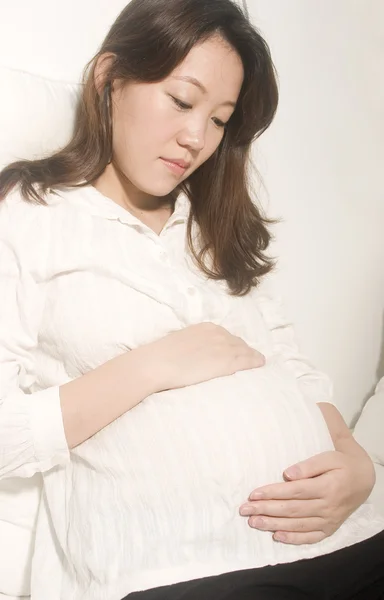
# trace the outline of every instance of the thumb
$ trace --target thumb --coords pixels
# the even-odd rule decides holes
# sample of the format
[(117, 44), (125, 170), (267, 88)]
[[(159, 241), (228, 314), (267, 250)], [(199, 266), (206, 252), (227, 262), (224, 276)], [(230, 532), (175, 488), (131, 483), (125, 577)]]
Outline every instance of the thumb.
[(304, 461), (298, 463), (290, 467), (284, 471), (283, 476), (286, 481), (292, 481), (296, 480), (316, 477), (322, 475), (327, 472), (342, 467), (338, 452), (332, 451), (328, 451), (314, 456)]

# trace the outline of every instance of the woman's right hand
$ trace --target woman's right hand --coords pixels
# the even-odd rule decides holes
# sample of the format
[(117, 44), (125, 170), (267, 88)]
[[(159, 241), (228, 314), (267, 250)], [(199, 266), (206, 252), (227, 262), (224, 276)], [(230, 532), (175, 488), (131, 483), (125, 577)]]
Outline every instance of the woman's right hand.
[(180, 388), (223, 376), (228, 376), (238, 371), (262, 367), (265, 363), (265, 357), (260, 353), (249, 346), (240, 338), (233, 335), (222, 327), (211, 323), (200, 323), (172, 333), (157, 341), (147, 346), (149, 362), (155, 371), (155, 377), (160, 387), (159, 391)]

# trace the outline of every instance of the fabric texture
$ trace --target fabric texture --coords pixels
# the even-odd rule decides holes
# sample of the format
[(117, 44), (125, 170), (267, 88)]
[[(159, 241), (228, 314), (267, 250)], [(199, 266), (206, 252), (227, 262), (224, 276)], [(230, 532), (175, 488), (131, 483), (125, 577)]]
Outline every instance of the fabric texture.
[[(282, 316), (280, 304), (257, 290), (243, 297), (231, 297), (224, 282), (209, 281), (196, 269), (186, 247), (186, 224), (189, 213), (189, 202), (182, 195), (160, 236), (92, 187), (62, 190), (47, 197), (48, 207), (24, 203), (16, 191), (0, 204), (0, 268), (2, 299), (0, 334), (0, 540), (3, 522), (30, 533), (30, 554), (15, 566), (3, 545), (0, 558), (9, 577), (0, 582), (0, 592), (12, 595), (28, 594), (30, 582), (33, 600), (119, 600), (129, 592), (221, 573), (319, 556), (366, 539), (384, 528), (384, 522), (375, 515), (370, 505), (364, 505), (331, 537), (313, 546), (289, 546), (275, 543), (269, 533), (252, 530), (237, 510), (255, 487), (281, 480), (284, 468), (333, 446), (317, 402), (332, 402), (329, 379), (317, 371), (298, 353), (291, 324)], [(66, 444), (58, 387), (120, 354), (160, 338), (170, 332), (205, 320), (221, 325), (266, 355), (267, 366), (177, 390), (154, 394), (70, 453)], [(27, 494), (22, 493), (26, 481), (33, 482)], [(31, 583), (28, 562), (33, 554)]]

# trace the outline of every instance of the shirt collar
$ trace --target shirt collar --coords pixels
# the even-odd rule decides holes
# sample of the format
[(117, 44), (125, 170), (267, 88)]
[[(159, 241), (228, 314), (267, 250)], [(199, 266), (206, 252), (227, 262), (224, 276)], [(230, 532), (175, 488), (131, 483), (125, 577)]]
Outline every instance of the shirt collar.
[[(89, 185), (82, 187), (70, 188), (65, 190), (67, 199), (73, 204), (84, 208), (93, 215), (112, 220), (117, 220), (123, 223), (134, 226), (138, 226), (142, 225), (141, 221), (126, 209), (121, 206), (100, 192), (93, 185)], [(190, 208), (190, 203), (188, 198), (184, 192), (180, 192), (176, 200), (174, 211), (167, 223), (166, 227), (169, 227), (177, 222), (186, 222), (189, 216)]]

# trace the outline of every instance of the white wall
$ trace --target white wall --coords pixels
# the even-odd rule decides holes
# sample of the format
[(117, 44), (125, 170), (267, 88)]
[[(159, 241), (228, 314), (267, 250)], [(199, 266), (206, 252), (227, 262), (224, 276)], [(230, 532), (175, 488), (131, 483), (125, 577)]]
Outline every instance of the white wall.
[[(256, 148), (255, 155), (268, 187), (270, 212), (285, 219), (276, 229), (278, 240), (274, 249), (281, 257), (277, 279), (297, 328), (303, 349), (311, 356), (318, 366), (330, 373), (335, 382), (337, 399), (347, 419), (351, 421), (376, 380), (383, 334), (384, 282), (384, 200), (382, 177), (384, 161), (384, 56), (383, 41), (384, 3), (380, 0), (247, 0), (251, 15), (269, 41), (280, 77), (281, 103), (275, 123)], [(125, 4), (125, 0), (0, 0), (0, 63), (63, 81), (77, 81), (83, 65), (90, 59), (112, 21)]]
[(320, 367), (331, 375), (335, 383), (336, 398), (349, 422), (380, 374), (384, 376), (383, 346), (384, 266), (384, 3), (380, 0), (247, 0), (253, 19), (268, 39), (279, 74), (281, 94), (281, 103), (276, 121), (261, 141), (259, 150), (255, 153), (265, 177), (271, 213), (284, 217), (284, 223), (276, 228), (276, 252), (281, 256), (278, 280), (305, 351)]

